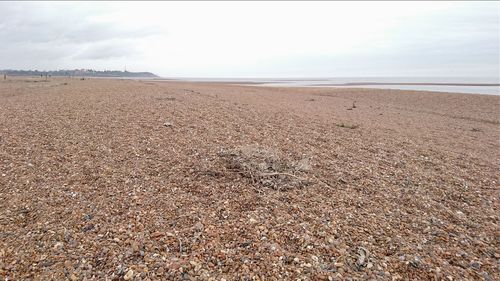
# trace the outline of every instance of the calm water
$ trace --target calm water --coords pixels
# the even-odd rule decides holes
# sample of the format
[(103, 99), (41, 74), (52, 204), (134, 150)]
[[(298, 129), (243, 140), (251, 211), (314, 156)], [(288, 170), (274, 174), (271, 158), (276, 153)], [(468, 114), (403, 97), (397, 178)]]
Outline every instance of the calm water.
[[(277, 79), (227, 78), (202, 78), (180, 79), (179, 80), (210, 82), (218, 82), (267, 86), (294, 87), (312, 87), (365, 88), (394, 89), (408, 90), (431, 91), (444, 92), (477, 94), (500, 95), (500, 77), (338, 77), (336, 78), (320, 78), (314, 79), (308, 78), (286, 79), (281, 78)], [(348, 85), (340, 85), (347, 83), (431, 83), (454, 84), (497, 84), (493, 86), (445, 85)]]

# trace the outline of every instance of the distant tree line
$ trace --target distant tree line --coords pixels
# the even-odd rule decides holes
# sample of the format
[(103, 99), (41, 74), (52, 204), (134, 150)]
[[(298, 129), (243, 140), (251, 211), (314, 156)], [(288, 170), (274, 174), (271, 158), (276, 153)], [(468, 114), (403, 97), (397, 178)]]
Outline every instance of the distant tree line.
[(0, 70), (0, 74), (15, 76), (64, 76), (69, 77), (73, 76), (96, 77), (159, 77), (151, 72), (133, 72), (125, 71), (107, 70), (101, 71), (90, 69), (61, 70), (50, 71), (28, 70), (12, 70)]

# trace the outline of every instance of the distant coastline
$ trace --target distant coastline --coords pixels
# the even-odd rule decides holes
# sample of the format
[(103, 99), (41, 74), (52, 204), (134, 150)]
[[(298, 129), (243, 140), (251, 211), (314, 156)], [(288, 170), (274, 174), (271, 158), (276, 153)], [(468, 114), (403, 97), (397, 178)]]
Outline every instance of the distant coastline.
[(155, 78), (160, 77), (150, 72), (131, 72), (127, 71), (107, 70), (102, 71), (90, 69), (59, 70), (46, 71), (32, 70), (13, 70), (9, 69), (7, 70), (0, 70), (0, 74), (3, 75), (5, 74), (9, 76), (44, 76), (67, 77), (75, 76), (82, 77), (126, 77), (149, 78)]

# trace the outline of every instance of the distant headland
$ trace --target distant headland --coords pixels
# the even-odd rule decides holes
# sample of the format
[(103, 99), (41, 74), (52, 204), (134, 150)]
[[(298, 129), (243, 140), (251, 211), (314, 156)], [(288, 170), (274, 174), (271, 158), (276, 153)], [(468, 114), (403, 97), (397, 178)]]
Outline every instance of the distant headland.
[(132, 72), (126, 71), (108, 70), (98, 71), (100, 70), (86, 69), (62, 70), (47, 71), (31, 70), (12, 70), (0, 70), (0, 74), (4, 75), (5, 74), (11, 76), (67, 76), (65, 77), (72, 76), (95, 77), (146, 77), (153, 78), (158, 76), (150, 72)]

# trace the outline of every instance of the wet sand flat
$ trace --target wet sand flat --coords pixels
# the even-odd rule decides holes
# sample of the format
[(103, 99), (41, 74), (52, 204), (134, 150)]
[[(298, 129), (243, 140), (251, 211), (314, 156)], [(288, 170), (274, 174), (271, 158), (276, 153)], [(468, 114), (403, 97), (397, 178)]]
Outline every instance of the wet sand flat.
[(498, 210), (500, 151), (500, 96), (456, 94), (393, 90), (326, 88), (286, 88), (186, 82), (50, 78), (47, 82), (34, 79), (13, 78), (0, 82), (0, 275), (2, 279), (79, 280), (123, 279), (128, 280), (242, 280), (340, 280), (348, 278), (389, 280), (408, 279), (499, 279)]
[(409, 82), (405, 83), (401, 82), (400, 83), (390, 82), (380, 83), (382, 82), (355, 82), (351, 83), (345, 83), (337, 84), (333, 83), (329, 84), (325, 84), (322, 86), (354, 86), (375, 85), (406, 85), (410, 86), (414, 85), (431, 86), (500, 86), (500, 84), (488, 83), (427, 83)]

